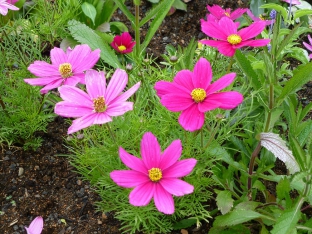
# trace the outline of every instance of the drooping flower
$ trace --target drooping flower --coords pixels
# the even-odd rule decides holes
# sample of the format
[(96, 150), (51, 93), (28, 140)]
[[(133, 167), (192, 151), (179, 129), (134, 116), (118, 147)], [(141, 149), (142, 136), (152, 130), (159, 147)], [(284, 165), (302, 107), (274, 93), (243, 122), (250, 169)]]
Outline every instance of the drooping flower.
[(270, 39), (252, 39), (263, 31), (266, 25), (266, 23), (262, 21), (254, 22), (249, 26), (238, 31), (238, 24), (234, 22), (230, 19), (226, 17), (222, 17), (219, 22), (207, 21), (201, 21), (201, 28), (204, 33), (209, 36), (218, 40), (201, 40), (200, 42), (207, 45), (218, 48), (219, 52), (226, 56), (234, 56), (236, 49), (247, 46), (258, 47), (267, 45), (270, 41)]
[(129, 188), (134, 188), (129, 195), (129, 203), (135, 206), (147, 206), (153, 197), (157, 210), (166, 214), (174, 214), (174, 201), (172, 195), (177, 196), (181, 196), (192, 193), (195, 187), (177, 178), (188, 175), (193, 169), (197, 161), (193, 158), (181, 160), (178, 161), (182, 152), (181, 140), (175, 140), (162, 152), (156, 137), (151, 132), (147, 132), (143, 136), (141, 143), (141, 150), (142, 160), (128, 153), (121, 147), (119, 149), (119, 156), (124, 164), (132, 170), (115, 170), (109, 174), (111, 178), (118, 186)]
[(117, 35), (115, 36), (111, 45), (117, 52), (124, 54), (131, 53), (135, 44), (135, 41), (133, 41), (131, 36), (128, 32), (124, 32), (120, 35)]
[(3, 15), (7, 15), (8, 11), (8, 9), (17, 11), (18, 9), (19, 11), (19, 8), (11, 4), (14, 4), (9, 2), (11, 1), (4, 0), (0, 0), (0, 14)]
[(25, 227), (27, 234), (41, 234), (43, 227), (43, 218), (40, 216), (37, 217), (33, 220), (29, 226), (30, 227)]
[(298, 0), (280, 0), (282, 1), (292, 5), (299, 5), (302, 3)]
[[(312, 43), (312, 39), (310, 35), (308, 35), (309, 44), (305, 42), (303, 42), (303, 44), (306, 48), (308, 50), (311, 52), (312, 52)], [(309, 55), (310, 60), (312, 57), (312, 53), (310, 54)]]
[(232, 20), (235, 20), (244, 14), (247, 10), (247, 7), (246, 9), (242, 8), (239, 8), (233, 11), (232, 12), (230, 8), (224, 9), (221, 6), (217, 5), (209, 6), (208, 4), (207, 8), (210, 13), (210, 17), (213, 16), (217, 21), (224, 17), (226, 17)]
[(265, 19), (262, 15), (259, 15), (259, 17), (257, 17), (251, 12), (252, 11), (248, 9), (247, 12), (247, 14), (254, 22), (263, 21), (265, 22), (265, 25), (270, 25), (275, 22), (273, 21), (275, 20), (269, 20)]
[(200, 58), (196, 64), (193, 72), (186, 70), (182, 70), (177, 73), (173, 81), (174, 82), (162, 81), (156, 82), (155, 88), (160, 99), (161, 104), (171, 111), (176, 112), (182, 112), (178, 120), (180, 124), (185, 130), (194, 131), (202, 128), (205, 117), (205, 112), (213, 110), (217, 108), (226, 109), (232, 109), (239, 105), (243, 100), (243, 95), (236, 91), (218, 92), (232, 83), (237, 73), (230, 73), (225, 75), (218, 80), (211, 84), (212, 78), (212, 72), (210, 64), (205, 58)]
[(85, 74), (84, 73), (85, 71), (90, 69), (95, 65), (98, 60), (100, 56), (100, 50), (98, 49), (91, 51), (91, 48), (87, 45), (77, 45), (74, 49), (68, 48), (66, 52), (59, 48), (55, 48), (50, 51), (52, 65), (44, 61), (36, 61), (28, 67), (29, 71), (39, 78), (32, 78), (24, 79), (25, 82), (31, 85), (40, 86), (46, 86), (39, 91), (43, 94), (46, 93), (50, 90), (58, 87), (62, 85), (69, 85), (74, 86), (78, 83), (85, 83), (84, 78)]
[(104, 72), (100, 72), (93, 70), (88, 70), (85, 75), (86, 87), (87, 93), (76, 87), (67, 85), (64, 85), (59, 88), (60, 95), (63, 100), (55, 105), (55, 113), (61, 116), (77, 118), (68, 129), (68, 134), (70, 134), (87, 127), (96, 124), (103, 124), (112, 121), (111, 117), (123, 115), (124, 113), (133, 109), (133, 103), (125, 101), (140, 87), (140, 82), (136, 84), (127, 91), (123, 93), (122, 92), (126, 86), (128, 81), (128, 74), (123, 70), (117, 69), (114, 73), (107, 87), (106, 86), (106, 80)]

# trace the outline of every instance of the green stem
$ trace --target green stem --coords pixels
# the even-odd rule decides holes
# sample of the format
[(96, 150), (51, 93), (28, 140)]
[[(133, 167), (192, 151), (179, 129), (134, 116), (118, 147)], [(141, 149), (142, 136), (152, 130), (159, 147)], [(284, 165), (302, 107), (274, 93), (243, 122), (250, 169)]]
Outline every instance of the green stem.
[(248, 175), (249, 174), (247, 185), (248, 193), (248, 197), (250, 201), (251, 199), (251, 191), (252, 181), (252, 177), (255, 161), (255, 160), (259, 153), (261, 149), (261, 142), (258, 142), (258, 143), (256, 147), (251, 156), (249, 167)]
[(117, 146), (117, 144), (115, 136), (108, 123), (106, 125), (114, 142)]
[(41, 94), (42, 100), (41, 98), (40, 107), (38, 113), (39, 115), (42, 110), (44, 102), (45, 94)]
[(135, 48), (135, 54), (137, 59), (139, 58), (140, 52), (140, 36), (139, 19), (139, 4), (136, 4), (135, 7), (135, 28), (134, 26), (135, 34), (135, 43), (136, 41)]
[(235, 56), (232, 56), (230, 60), (230, 62), (228, 66), (226, 74), (230, 73), (230, 71), (234, 62), (234, 58), (233, 57)]
[(10, 117), (10, 116), (6, 109), (5, 103), (3, 101), (0, 95), (0, 104), (5, 114), (9, 119)]

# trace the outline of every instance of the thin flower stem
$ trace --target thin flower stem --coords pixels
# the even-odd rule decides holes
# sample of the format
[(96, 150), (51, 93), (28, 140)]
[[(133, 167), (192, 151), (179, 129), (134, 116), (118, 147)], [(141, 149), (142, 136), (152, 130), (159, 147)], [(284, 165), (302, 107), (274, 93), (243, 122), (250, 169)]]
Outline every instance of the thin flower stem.
[(203, 137), (204, 139), (203, 132), (203, 128), (201, 128), (200, 131), (201, 147), (202, 149), (203, 147)]
[(41, 94), (42, 100), (41, 98), (40, 107), (38, 113), (39, 115), (42, 110), (44, 102), (45, 96), (45, 94)]
[(227, 73), (229, 73), (231, 69), (234, 62), (234, 58), (232, 57), (231, 56), (230, 62), (228, 66), (226, 74)]
[(248, 193), (248, 197), (250, 201), (252, 197), (251, 192), (252, 180), (252, 176), (253, 172), (256, 156), (257, 157), (261, 149), (261, 142), (258, 142), (257, 146), (256, 147), (251, 156), (249, 167), (248, 175), (249, 174), (247, 185)]
[(0, 95), (0, 104), (5, 114), (9, 119), (10, 117), (10, 116), (6, 109), (5, 103), (3, 101)]
[(115, 136), (108, 123), (106, 125), (114, 142), (117, 146), (117, 144)]
[(140, 36), (139, 19), (139, 4), (136, 4), (135, 7), (135, 28), (134, 26), (135, 32), (135, 43), (136, 41), (135, 47), (135, 51), (136, 59), (138, 59), (140, 54)]

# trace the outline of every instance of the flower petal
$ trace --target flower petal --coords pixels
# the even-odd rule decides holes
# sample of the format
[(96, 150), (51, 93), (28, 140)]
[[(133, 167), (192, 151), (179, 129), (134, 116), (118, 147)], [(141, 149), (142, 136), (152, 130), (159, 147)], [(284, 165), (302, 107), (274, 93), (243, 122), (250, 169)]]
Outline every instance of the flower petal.
[(222, 103), (220, 102), (223, 100), (218, 100), (210, 98), (211, 95), (209, 95), (203, 102), (199, 103), (198, 104), (198, 109), (199, 111), (204, 113), (205, 112), (213, 110), (217, 108), (219, 108)]
[(60, 48), (55, 47), (50, 51), (50, 55), (52, 64), (58, 68), (60, 64), (66, 63), (70, 62), (68, 60), (68, 57), (64, 51)]
[(178, 120), (180, 124), (185, 130), (192, 131), (198, 130), (203, 127), (205, 116), (206, 115), (198, 110), (198, 106), (197, 104), (193, 104), (188, 108), (182, 111), (181, 115), (180, 115)]
[(38, 77), (54, 77), (61, 78), (61, 75), (58, 69), (58, 65), (52, 65), (44, 61), (35, 61), (35, 62), (29, 65), (28, 70), (33, 74)]
[(117, 69), (114, 73), (107, 87), (105, 97), (107, 105), (108, 105), (121, 93), (126, 86), (128, 81), (128, 76), (126, 72), (125, 71), (121, 69)]
[(158, 210), (159, 211), (165, 214), (173, 214), (174, 212), (174, 201), (172, 195), (165, 190), (160, 184), (157, 184), (154, 194), (154, 201), (155, 205)]
[(164, 178), (177, 178), (185, 176), (191, 173), (197, 162), (197, 160), (192, 158), (188, 159), (185, 159), (177, 162), (169, 168), (165, 169), (167, 170), (162, 171), (163, 177)]
[(173, 178), (164, 178), (159, 182), (167, 192), (176, 196), (181, 196), (192, 193), (194, 191), (194, 187), (188, 183), (179, 179)]
[(181, 93), (175, 93), (169, 94), (162, 96), (161, 101), (160, 99), (161, 104), (171, 111), (176, 112), (182, 111), (187, 109), (193, 105), (195, 103), (191, 97), (190, 92), (189, 94), (185, 94), (180, 92)]
[(228, 36), (228, 35), (222, 28), (219, 24), (213, 21), (205, 22), (207, 21), (201, 21), (201, 28), (202, 32), (203, 32), (210, 37), (221, 40), (226, 41)]
[(62, 79), (59, 79), (55, 80), (52, 82), (48, 84), (40, 90), (40, 93), (43, 94), (47, 93), (48, 91), (58, 87), (61, 85), (62, 85), (63, 80)]
[(143, 161), (145, 165), (148, 170), (154, 167), (155, 168), (159, 168), (160, 161), (161, 159), (160, 157), (161, 153), (161, 149), (156, 137), (150, 132), (148, 132), (144, 134), (141, 142), (141, 153)]
[(62, 85), (64, 86), (59, 87), (58, 91), (59, 91), (61, 98), (65, 101), (82, 106), (86, 107), (93, 108), (93, 103), (90, 99), (89, 95), (80, 89), (76, 87), (72, 86)]
[(104, 96), (106, 89), (106, 80), (104, 72), (101, 71), (99, 72), (95, 70), (87, 70), (85, 76), (86, 88), (89, 95), (92, 100), (97, 98), (100, 97), (104, 97)]
[(259, 47), (267, 45), (270, 41), (270, 39), (259, 39), (255, 40), (252, 40), (244, 41), (232, 47), (235, 48), (240, 48), (246, 46)]
[(135, 206), (144, 206), (148, 205), (154, 195), (155, 191), (156, 184), (150, 181), (135, 187), (137, 188), (133, 189), (129, 195), (129, 203)]
[(180, 92), (187, 93), (189, 93), (195, 88), (192, 79), (193, 81), (193, 72), (192, 72), (188, 70), (182, 70), (178, 72), (174, 78), (174, 84), (178, 85), (175, 87), (181, 90)]
[(125, 151), (122, 147), (119, 147), (119, 155), (121, 159), (121, 160), (126, 166), (135, 171), (141, 172), (141, 173), (145, 174), (148, 179), (148, 170), (145, 166), (145, 165), (142, 160), (137, 157), (134, 156)]
[(114, 105), (109, 106), (105, 112), (107, 115), (112, 116), (120, 116), (127, 112), (131, 110), (133, 110), (133, 103), (131, 102), (119, 102), (117, 103), (112, 104)]
[(176, 163), (179, 158), (181, 157), (182, 149), (182, 145), (180, 140), (174, 140), (165, 150), (162, 155), (161, 160), (159, 167), (162, 170), (164, 170)]
[(72, 65), (72, 71), (75, 73), (81, 73), (92, 68), (100, 58), (100, 51), (101, 50), (97, 49), (92, 52), (90, 47), (89, 46), (85, 44), (86, 45), (78, 45), (69, 53), (68, 58), (69, 63)]
[(237, 73), (230, 73), (223, 76), (216, 81), (212, 84), (206, 90), (207, 95), (223, 89), (231, 84), (235, 78), (236, 74)]
[(232, 57), (235, 54), (235, 50), (231, 44), (226, 41), (222, 41), (206, 40), (201, 40), (200, 42), (207, 45), (214, 47), (216, 47), (219, 51), (221, 53), (226, 56)]
[(234, 91), (229, 91), (227, 92), (223, 92), (211, 94), (209, 97), (210, 100), (215, 100), (220, 102), (221, 104), (219, 107), (219, 108), (224, 109), (232, 109), (236, 107), (240, 104), (241, 104), (243, 100), (243, 96), (241, 93)]
[(61, 101), (55, 105), (54, 112), (58, 115), (65, 117), (75, 117), (73, 118), (81, 117), (85, 115), (93, 113), (93, 108), (92, 108), (85, 106), (78, 105), (75, 103), (70, 102), (66, 101)]
[(201, 88), (205, 90), (206, 90), (211, 82), (212, 78), (212, 72), (210, 64), (205, 58), (200, 58), (196, 64), (195, 65), (193, 73), (193, 78), (192, 80), (195, 88)]
[(26, 226), (25, 228), (27, 232), (27, 234), (41, 234), (43, 227), (43, 218), (40, 216), (39, 216), (35, 218), (31, 223), (28, 228)]
[(113, 100), (112, 102), (124, 102), (137, 91), (140, 86), (141, 82), (139, 82), (137, 83), (125, 92), (120, 95)]
[(241, 37), (243, 41), (247, 40), (251, 38), (253, 38), (260, 34), (264, 29), (266, 25), (267, 24), (263, 21), (258, 21), (253, 23), (247, 27), (243, 28), (244, 29), (239, 30), (237, 34)]
[(127, 188), (132, 188), (146, 183), (150, 183), (150, 180), (148, 176), (140, 172), (131, 170), (115, 170), (110, 173), (110, 175), (111, 179), (119, 186)]

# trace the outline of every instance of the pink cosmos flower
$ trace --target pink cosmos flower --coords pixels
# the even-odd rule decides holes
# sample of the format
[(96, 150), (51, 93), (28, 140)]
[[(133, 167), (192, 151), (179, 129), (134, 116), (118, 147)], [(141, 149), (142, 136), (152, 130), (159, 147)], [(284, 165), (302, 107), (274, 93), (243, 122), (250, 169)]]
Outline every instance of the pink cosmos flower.
[(182, 70), (177, 73), (172, 83), (167, 81), (162, 81), (156, 82), (155, 88), (159, 97), (161, 98), (160, 102), (169, 110), (175, 112), (182, 112), (178, 120), (180, 124), (185, 130), (194, 131), (202, 128), (205, 117), (205, 112), (213, 110), (217, 108), (226, 109), (232, 109), (239, 105), (243, 100), (243, 95), (236, 91), (218, 92), (218, 91), (226, 87), (232, 83), (236, 75), (235, 73), (230, 73), (225, 75), (211, 85), (212, 77), (212, 72), (210, 64), (205, 58), (200, 58), (196, 64), (193, 72), (186, 70)]
[(293, 5), (298, 5), (302, 3), (298, 0), (280, 0), (282, 1), (290, 4), (291, 3)]
[(230, 18), (231, 20), (235, 20), (244, 14), (247, 10), (248, 9), (241, 8), (235, 9), (232, 13), (230, 8), (224, 9), (218, 5), (209, 6), (208, 4), (207, 8), (210, 13), (217, 21), (224, 17)]
[(111, 45), (117, 52), (124, 54), (131, 53), (135, 44), (135, 43), (132, 39), (131, 35), (127, 32), (123, 32), (121, 35), (117, 35), (115, 36)]
[(9, 3), (14, 5), (15, 3), (19, 1), (20, 0), (8, 0), (8, 4)]
[(79, 118), (74, 120), (67, 133), (70, 134), (87, 127), (96, 124), (103, 124), (112, 121), (112, 116), (119, 116), (124, 114), (124, 113), (133, 109), (133, 103), (125, 101), (140, 87), (140, 82), (136, 84), (126, 92), (122, 93), (128, 82), (128, 74), (123, 70), (117, 69), (113, 75), (107, 87), (106, 86), (106, 80), (104, 72), (98, 72), (94, 70), (88, 70), (85, 75), (86, 87), (87, 93), (76, 87), (67, 85), (59, 87), (60, 96), (64, 100), (55, 105), (55, 113), (61, 116), (68, 117)]
[(46, 93), (50, 90), (58, 87), (62, 85), (69, 85), (74, 86), (78, 83), (85, 83), (84, 78), (84, 71), (91, 69), (95, 65), (98, 60), (100, 56), (100, 51), (101, 50), (97, 49), (92, 52), (90, 47), (87, 45), (77, 45), (73, 50), (70, 48), (67, 49), (66, 54), (62, 49), (58, 48), (52, 49), (50, 53), (52, 65), (44, 61), (36, 61), (28, 67), (29, 71), (39, 78), (34, 78), (24, 79), (25, 82), (31, 85), (40, 86), (46, 86), (39, 91), (43, 94)]
[(219, 52), (226, 56), (234, 56), (236, 49), (246, 46), (258, 47), (266, 45), (270, 42), (270, 39), (264, 39), (250, 40), (259, 34), (265, 29), (266, 23), (262, 21), (254, 22), (249, 26), (238, 31), (238, 24), (234, 23), (232, 20), (227, 17), (222, 17), (219, 22), (207, 21), (201, 21), (201, 28), (204, 33), (209, 36), (218, 40), (201, 40), (200, 42), (207, 45), (218, 48)]
[(25, 227), (27, 234), (41, 234), (43, 227), (43, 218), (40, 216), (39, 216), (35, 218), (31, 223), (28, 228), (26, 227)]
[[(305, 42), (303, 42), (303, 44), (306, 48), (308, 50), (312, 52), (312, 43), (312, 39), (310, 35), (308, 35), (309, 44)], [(312, 57), (312, 53), (309, 55), (310, 60)]]
[(252, 11), (248, 9), (247, 12), (248, 16), (255, 22), (262, 21), (264, 21), (266, 26), (269, 25), (270, 25), (276, 21), (274, 20), (266, 20), (265, 17), (264, 19), (262, 15), (259, 15), (259, 17), (257, 17), (251, 12)]
[(20, 9), (10, 3), (10, 1), (4, 0), (0, 0), (0, 14), (3, 15), (7, 15), (8, 11), (8, 9), (17, 11), (18, 10)]
[(129, 188), (135, 187), (131, 192), (129, 196), (129, 203), (135, 206), (145, 206), (150, 203), (150, 202), (153, 197), (156, 208), (161, 212), (167, 214), (174, 214), (174, 201), (172, 195), (177, 196), (181, 196), (192, 193), (194, 189), (193, 186), (177, 178), (188, 175), (193, 169), (197, 161), (192, 158), (178, 161), (181, 155), (182, 149), (181, 140), (174, 140), (163, 153), (156, 138), (151, 132), (147, 132), (143, 136), (141, 143), (141, 150), (142, 160), (126, 152), (123, 148), (119, 147), (119, 156), (124, 164), (132, 170), (115, 170), (109, 174), (111, 178), (118, 186)]

